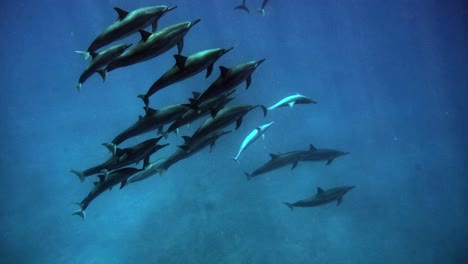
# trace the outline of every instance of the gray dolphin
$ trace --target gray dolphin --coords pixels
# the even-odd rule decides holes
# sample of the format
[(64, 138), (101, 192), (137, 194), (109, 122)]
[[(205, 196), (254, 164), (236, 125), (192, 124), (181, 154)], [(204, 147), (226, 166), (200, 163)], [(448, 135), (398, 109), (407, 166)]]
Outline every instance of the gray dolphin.
[(160, 137), (147, 140), (132, 147), (123, 149), (119, 149), (114, 146), (109, 146), (108, 144), (104, 144), (107, 148), (113, 152), (113, 154), (108, 160), (101, 164), (93, 167), (81, 172), (75, 170), (71, 170), (71, 172), (79, 177), (81, 182), (84, 182), (85, 178), (98, 173), (105, 169), (110, 171), (144, 160), (144, 166), (149, 163), (149, 157), (156, 152), (161, 149), (165, 147), (170, 144), (157, 145), (157, 142), (162, 138)]
[(107, 28), (98, 36), (93, 41), (88, 48), (87, 52), (80, 52), (83, 56), (86, 59), (97, 50), (109, 44), (132, 34), (141, 29), (143, 29), (152, 24), (153, 33), (156, 29), (159, 18), (167, 12), (176, 8), (178, 6), (167, 7), (169, 6), (160, 5), (162, 6), (153, 6), (140, 8), (129, 12), (117, 7), (114, 8), (118, 15), (118, 19)]
[(252, 178), (265, 173), (281, 168), (290, 164), (292, 165), (291, 170), (295, 168), (303, 155), (304, 155), (304, 151), (292, 151), (287, 153), (275, 154), (269, 154), (271, 158), (270, 160), (261, 166), (251, 173), (244, 172), (248, 180), (252, 179)]
[(231, 133), (231, 131), (225, 131), (217, 130), (203, 137), (192, 140), (192, 138), (187, 136), (183, 136), (183, 138), (185, 142), (183, 145), (178, 146), (178, 147), (191, 154), (193, 154), (201, 150), (207, 146), (210, 145), (210, 152), (212, 151), (218, 138), (227, 134)]
[(265, 117), (267, 112), (267, 111), (265, 106), (259, 105), (251, 106), (253, 105), (242, 105), (238, 106), (234, 106), (226, 107), (220, 110), (211, 117), (206, 120), (195, 132), (192, 136), (190, 140), (194, 140), (196, 138), (201, 138), (206, 136), (210, 133), (223, 128), (235, 122), (236, 122), (236, 130), (240, 127), (243, 117), (249, 112), (257, 107), (261, 107)]
[(76, 215), (80, 216), (84, 220), (86, 216), (85, 211), (91, 202), (97, 197), (105, 191), (120, 183), (121, 183), (120, 190), (127, 184), (127, 179), (136, 173), (142, 171), (142, 169), (127, 167), (108, 173), (108, 171), (104, 171), (99, 177), (100, 181), (94, 183), (94, 187), (86, 197), (79, 203), (80, 209), (72, 213), (72, 215)]
[(263, 63), (266, 59), (260, 59), (262, 60), (248, 62), (239, 64), (229, 69), (225, 67), (220, 66), (221, 75), (195, 100), (191, 101), (192, 108), (196, 109), (199, 104), (203, 101), (220, 94), (228, 92), (236, 88), (240, 84), (245, 81), (246, 83), (246, 90), (250, 87), (252, 75), (256, 68)]
[(124, 51), (133, 44), (118, 44), (107, 49), (99, 53), (92, 52), (91, 55), (93, 59), (82, 73), (79, 78), (76, 88), (80, 91), (83, 83), (96, 72), (98, 72), (104, 81), (106, 78), (106, 72), (104, 69), (112, 60), (124, 52)]
[[(205, 101), (200, 104), (198, 110), (190, 109), (171, 124), (166, 132), (167, 133), (175, 132), (178, 133), (178, 128), (179, 128), (185, 125), (190, 125), (194, 121), (202, 117), (206, 116), (212, 111), (218, 111), (234, 99), (234, 97), (230, 97), (231, 93), (227, 94), (222, 94), (219, 96), (211, 98)], [(198, 98), (198, 94), (194, 92), (194, 98)]]
[(296, 207), (312, 207), (321, 205), (326, 204), (332, 202), (336, 200), (337, 202), (337, 207), (341, 204), (343, 196), (349, 191), (356, 186), (344, 186), (330, 189), (326, 191), (319, 187), (317, 189), (317, 193), (313, 196), (309, 198), (292, 203), (285, 202), (283, 203), (292, 210)]
[(196, 20), (183, 22), (167, 27), (152, 34), (144, 30), (140, 30), (142, 40), (116, 58), (107, 66), (106, 71), (109, 72), (118, 68), (127, 66), (148, 60), (162, 54), (176, 45), (178, 46), (178, 55), (182, 52), (184, 43), (183, 39), (189, 30), (201, 20), (196, 18)]
[(147, 107), (149, 103), (149, 97), (158, 91), (174, 83), (184, 80), (201, 72), (206, 69), (207, 69), (206, 77), (209, 77), (213, 69), (214, 63), (223, 55), (233, 49), (231, 48), (226, 49), (222, 48), (216, 48), (214, 49), (204, 50), (193, 54), (187, 57), (180, 55), (174, 55), (176, 62), (174, 66), (173, 66), (160, 77), (149, 89), (146, 94), (140, 95), (139, 96), (144, 102)]
[(148, 132), (154, 130), (159, 129), (157, 130), (167, 138), (167, 134), (163, 130), (164, 125), (168, 124), (174, 121), (190, 109), (188, 107), (181, 104), (177, 104), (175, 105), (171, 105), (157, 110), (150, 108), (146, 111), (146, 116), (139, 116), (139, 120), (115, 137), (112, 141), (113, 144), (117, 145), (132, 137), (134, 137)]
[(247, 12), (248, 14), (249, 12), (249, 10), (245, 3), (246, 1), (247, 0), (243, 0), (242, 4), (235, 7), (233, 8), (236, 9), (243, 10)]
[(339, 151), (341, 150), (329, 149), (319, 149), (315, 148), (311, 143), (310, 145), (310, 151), (306, 153), (302, 156), (301, 161), (327, 161), (326, 165), (330, 165), (333, 161), (336, 158), (344, 155), (348, 155), (349, 153), (350, 152)]

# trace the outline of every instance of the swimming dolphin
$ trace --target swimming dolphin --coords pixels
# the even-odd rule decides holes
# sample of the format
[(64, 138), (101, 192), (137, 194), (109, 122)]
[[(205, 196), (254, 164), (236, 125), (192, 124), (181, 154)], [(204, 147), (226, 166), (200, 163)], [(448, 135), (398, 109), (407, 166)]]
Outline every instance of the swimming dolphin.
[(315, 148), (311, 143), (310, 146), (310, 151), (306, 153), (302, 156), (301, 161), (327, 161), (326, 165), (330, 165), (333, 161), (336, 158), (345, 155), (349, 154), (349, 152), (339, 151), (341, 150), (327, 149), (319, 149)]
[(75, 170), (71, 170), (71, 172), (79, 177), (81, 182), (84, 182), (85, 178), (98, 173), (105, 169), (110, 171), (144, 160), (144, 166), (149, 162), (149, 157), (156, 152), (161, 149), (165, 147), (170, 144), (158, 145), (157, 142), (162, 138), (160, 137), (147, 140), (132, 147), (123, 149), (119, 149), (105, 144), (104, 145), (111, 150), (115, 148), (115, 151), (111, 157), (108, 160), (101, 164), (93, 167), (81, 172)]
[(124, 10), (117, 7), (114, 8), (118, 15), (118, 19), (93, 40), (93, 41), (86, 52), (80, 52), (86, 60), (93, 53), (100, 48), (134, 33), (141, 29), (143, 29), (152, 24), (153, 33), (156, 29), (158, 20), (167, 12), (176, 8), (177, 6), (168, 7), (163, 5), (160, 6), (155, 6), (139, 8), (130, 12)]
[(159, 78), (149, 89), (146, 94), (140, 95), (139, 96), (144, 102), (147, 107), (149, 103), (149, 97), (158, 91), (172, 84), (186, 79), (197, 74), (206, 69), (207, 69), (206, 77), (209, 77), (213, 69), (214, 63), (223, 55), (231, 50), (232, 48), (225, 49), (223, 48), (218, 48), (214, 49), (204, 50), (193, 54), (187, 57), (180, 55), (174, 55), (176, 62), (176, 64)]
[(93, 59), (82, 73), (79, 78), (76, 88), (80, 91), (83, 83), (96, 72), (100, 74), (103, 80), (107, 79), (106, 78), (106, 73), (104, 69), (107, 65), (109, 63), (116, 57), (123, 53), (127, 48), (131, 46), (131, 44), (118, 44), (107, 49), (99, 53), (92, 52), (91, 55)]
[(249, 112), (257, 107), (261, 107), (265, 117), (267, 112), (266, 107), (259, 105), (251, 106), (253, 105), (242, 105), (236, 106), (226, 107), (222, 109), (213, 116), (209, 118), (197, 129), (193, 135), (190, 140), (204, 137), (210, 133), (223, 128), (229, 125), (234, 122), (236, 122), (236, 130), (240, 127), (243, 117)]
[(167, 134), (163, 132), (163, 126), (172, 122), (178, 118), (191, 108), (189, 108), (181, 104), (177, 104), (175, 105), (171, 105), (157, 110), (150, 108), (147, 110), (145, 116), (140, 116), (138, 121), (115, 137), (112, 141), (113, 144), (117, 145), (123, 142), (128, 139), (148, 132), (154, 130), (158, 129), (159, 132), (167, 138)]
[(127, 184), (127, 179), (136, 173), (142, 171), (142, 169), (128, 167), (124, 168), (111, 172), (105, 171), (101, 174), (99, 176), (100, 181), (94, 183), (94, 187), (88, 195), (79, 203), (80, 209), (72, 213), (72, 215), (76, 215), (80, 216), (84, 220), (86, 216), (85, 211), (91, 202), (97, 197), (105, 191), (120, 183), (121, 183), (120, 190)]
[(317, 102), (305, 96), (299, 94), (295, 94), (295, 95), (288, 96), (280, 100), (280, 101), (273, 105), (269, 107), (268, 106), (268, 110), (272, 110), (280, 107), (284, 107), (287, 106), (292, 107), (296, 104), (308, 104), (313, 103), (313, 104), (317, 103)]
[(192, 155), (201, 150), (207, 146), (210, 145), (210, 152), (212, 151), (218, 138), (227, 134), (231, 133), (231, 131), (225, 131), (217, 130), (201, 138), (198, 138), (194, 140), (191, 139), (191, 137), (185, 136), (183, 138), (185, 142), (183, 145), (177, 146), (186, 152), (190, 153)]
[(246, 0), (243, 0), (242, 4), (235, 7), (234, 8), (234, 9), (238, 9), (246, 11), (248, 13), (249, 13), (249, 9), (248, 8), (245, 4)]
[(242, 143), (236, 156), (231, 158), (239, 164), (238, 160), (242, 152), (249, 146), (259, 138), (262, 137), (263, 139), (265, 131), (275, 122), (270, 122), (270, 123), (262, 125), (253, 130), (244, 140)]
[(271, 158), (270, 160), (261, 166), (251, 173), (244, 172), (248, 180), (252, 179), (252, 178), (265, 173), (275, 170), (288, 165), (292, 164), (291, 170), (295, 168), (300, 160), (303, 154), (304, 156), (304, 151), (292, 151), (287, 153), (275, 154), (269, 154)]
[(269, 0), (263, 0), (261, 8), (257, 9), (257, 13), (258, 12), (262, 13), (263, 16), (265, 16), (265, 11), (264, 9), (267, 4)]
[[(230, 97), (231, 93), (226, 94), (222, 94), (218, 96), (209, 99), (203, 102), (199, 105), (198, 110), (190, 109), (181, 116), (171, 124), (166, 132), (168, 134), (175, 131), (177, 134), (179, 128), (185, 125), (190, 125), (194, 121), (200, 118), (208, 115), (212, 111), (217, 112), (234, 99), (234, 97)], [(198, 94), (194, 92), (194, 98), (198, 97)]]
[(191, 101), (192, 108), (197, 109), (198, 105), (205, 100), (223, 93), (226, 93), (236, 88), (240, 84), (245, 81), (246, 83), (246, 90), (250, 87), (252, 75), (256, 68), (263, 63), (266, 59), (260, 59), (262, 60), (248, 62), (239, 64), (229, 69), (225, 67), (221, 66), (219, 67), (221, 72), (220, 76), (195, 100)]
[(332, 202), (336, 200), (337, 202), (337, 207), (341, 204), (343, 196), (349, 191), (356, 186), (342, 186), (344, 187), (339, 187), (327, 190), (326, 191), (319, 187), (317, 189), (317, 194), (309, 198), (292, 203), (285, 202), (283, 203), (292, 210), (296, 207), (312, 207), (321, 205), (326, 204)]
[(189, 30), (201, 20), (196, 18), (196, 20), (183, 22), (167, 27), (152, 34), (143, 30), (139, 30), (142, 38), (140, 42), (139, 42), (116, 58), (106, 67), (106, 71), (109, 72), (118, 68), (127, 66), (148, 60), (164, 53), (176, 45), (178, 46), (178, 55), (182, 52), (184, 44), (184, 37)]

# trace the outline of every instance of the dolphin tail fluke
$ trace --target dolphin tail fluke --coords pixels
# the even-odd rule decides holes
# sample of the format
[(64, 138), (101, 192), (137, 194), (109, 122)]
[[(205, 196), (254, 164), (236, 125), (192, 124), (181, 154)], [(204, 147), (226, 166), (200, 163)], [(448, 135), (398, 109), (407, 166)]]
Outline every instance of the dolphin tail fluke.
[(85, 175), (81, 172), (79, 172), (75, 170), (70, 170), (70, 172), (78, 176), (81, 182), (84, 182), (85, 180)]
[(86, 51), (74, 51), (77, 53), (83, 56), (84, 60), (86, 60), (90, 57), (90, 53)]
[(72, 215), (76, 215), (80, 216), (83, 220), (84, 221), (86, 217), (86, 214), (84, 210), (80, 209), (72, 213)]
[(238, 157), (230, 157), (237, 163), (240, 167), (240, 161), (239, 163)]
[(264, 9), (263, 8), (259, 8), (258, 10), (257, 8), (257, 12), (261, 13), (263, 17), (264, 15), (265, 17), (265, 13), (266, 14)]
[(105, 146), (114, 156), (116, 153), (117, 148), (116, 145), (113, 143), (104, 143), (101, 145)]
[(107, 71), (104, 67), (104, 69), (97, 70), (97, 72), (101, 77), (103, 79), (103, 83), (106, 79), (107, 77)]
[(82, 85), (82, 83), (80, 82), (78, 83), (77, 83), (75, 87), (78, 91), (79, 92), (80, 92)]
[(259, 105), (261, 108), (263, 112), (264, 116), (265, 118), (268, 112), (268, 108), (267, 108), (263, 105)]
[(294, 208), (293, 204), (286, 202), (282, 202), (291, 209), (291, 212)]
[(239, 5), (234, 8), (234, 9), (238, 9), (246, 11), (248, 14), (249, 12), (249, 10), (246, 5), (242, 4), (243, 5)]
[(139, 98), (143, 101), (145, 105), (145, 109), (147, 109), (149, 104), (149, 99), (146, 94), (141, 94), (137, 96)]

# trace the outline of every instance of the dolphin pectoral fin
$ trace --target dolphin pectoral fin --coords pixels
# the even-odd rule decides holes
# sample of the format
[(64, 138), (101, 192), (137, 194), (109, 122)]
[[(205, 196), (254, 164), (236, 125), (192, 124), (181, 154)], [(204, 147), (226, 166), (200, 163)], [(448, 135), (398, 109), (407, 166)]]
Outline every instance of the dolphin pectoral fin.
[(117, 13), (118, 14), (118, 18), (119, 20), (123, 20), (128, 14), (129, 12), (117, 7), (114, 7), (114, 9)]
[(153, 33), (157, 30), (158, 26), (158, 19), (156, 19), (152, 24), (152, 31)]
[(211, 74), (213, 70), (214, 64), (215, 63), (213, 63), (209, 65), (207, 69), (206, 78), (208, 78)]
[(291, 109), (295, 104), (295, 101), (291, 101), (293, 102), (289, 102), (288, 104)]
[(127, 178), (122, 181), (119, 189), (122, 189), (127, 183)]
[(84, 221), (86, 217), (86, 214), (84, 210), (80, 209), (72, 213), (72, 215), (76, 215), (80, 216), (83, 220)]
[(249, 75), (246, 80), (246, 90), (250, 87), (252, 80), (251, 75)]
[(339, 206), (341, 204), (342, 200), (342, 196), (338, 198), (337, 201), (337, 206)]
[(97, 72), (101, 77), (103, 81), (105, 81), (107, 77), (107, 71), (104, 67), (103, 69), (97, 70)]
[(294, 208), (293, 204), (286, 202), (282, 202), (291, 209), (291, 212)]
[(85, 59), (83, 60), (87, 60), (90, 56), (90, 53), (86, 51), (74, 51), (77, 53), (81, 55), (83, 55), (81, 56)]
[(149, 156), (144, 158), (143, 169), (148, 165), (149, 165)]
[(330, 159), (329, 159), (326, 164), (327, 166), (331, 164), (333, 162), (334, 158)]
[(70, 172), (78, 176), (81, 182), (84, 182), (85, 180), (85, 175), (81, 172), (79, 172), (75, 170), (70, 170)]
[(174, 59), (175, 57), (177, 67), (181, 70), (184, 70), (185, 69), (185, 65), (186, 63), (187, 57), (182, 55), (176, 54), (175, 56), (174, 54)]
[(298, 164), (299, 160), (295, 160), (297, 161), (294, 161), (292, 166), (291, 169), (292, 170), (296, 168)]
[(241, 126), (242, 122), (242, 120), (244, 119), (240, 118), (236, 121), (236, 130)]
[(181, 54), (183, 50), (184, 44), (184, 40), (183, 38), (177, 43), (178, 53), (179, 54)]
[(140, 29), (139, 32), (141, 36), (141, 42), (146, 42), (151, 35), (151, 33), (147, 31), (143, 30)]

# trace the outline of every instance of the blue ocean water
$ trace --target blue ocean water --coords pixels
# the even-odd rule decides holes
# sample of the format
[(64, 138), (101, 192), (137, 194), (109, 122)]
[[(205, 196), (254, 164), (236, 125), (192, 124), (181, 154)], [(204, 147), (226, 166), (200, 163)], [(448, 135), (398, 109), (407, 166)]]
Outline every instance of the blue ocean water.
[[(261, 5), (261, 0), (247, 0), (251, 13), (232, 9), (242, 1), (201, 0), (156, 2), (150, 1), (28, 1), (6, 1), (2, 4), (1, 95), (2, 110), (1, 167), (0, 263), (468, 263), (468, 199), (467, 162), (468, 6), (466, 1), (407, 1), (338, 1), (268, 1), (265, 17), (253, 11)], [(301, 93), (318, 101), (316, 105), (298, 105), (273, 111), (264, 119), (260, 109), (249, 113), (238, 130), (218, 140), (212, 152), (207, 149), (174, 165), (164, 174), (103, 193), (88, 207), (85, 221), (71, 214), (91, 189), (93, 180), (82, 183), (69, 170), (82, 170), (106, 160), (109, 154), (101, 144), (108, 141), (143, 115), (142, 102), (135, 96), (146, 91), (152, 83), (174, 63), (175, 48), (152, 60), (112, 71), (104, 84), (97, 74), (90, 78), (79, 93), (74, 87), (86, 63), (73, 51), (86, 49), (91, 41), (116, 18), (113, 6), (129, 10), (157, 4), (178, 5), (177, 9), (159, 19), (159, 28), (198, 18), (202, 20), (185, 37), (184, 56), (211, 47), (235, 47), (218, 61), (211, 77), (201, 74), (160, 91), (152, 97), (151, 104), (155, 109), (187, 101), (193, 91), (203, 91), (219, 74), (218, 65), (229, 67), (242, 62), (267, 58), (253, 75), (251, 87), (247, 90), (241, 85), (232, 104), (272, 104), (290, 94)], [(301, 163), (293, 170), (283, 168), (247, 181), (243, 171), (252, 171), (269, 159), (268, 154), (308, 148), (310, 143), (320, 148), (333, 148), (349, 151), (350, 155), (338, 158), (329, 167), (323, 163)], [(315, 194), (318, 186), (327, 189), (344, 185), (357, 185), (344, 197), (340, 207), (330, 204), (319, 207), (288, 209), (282, 201), (293, 202)], [(256, 141), (241, 157), (240, 166), (231, 160), (245, 136), (255, 127), (275, 120), (264, 140)], [(171, 154), (183, 140), (172, 134), (167, 141), (172, 145), (154, 154), (152, 161)], [(181, 129), (181, 134), (191, 135), (201, 121)], [(148, 134), (128, 140), (125, 145), (130, 146), (154, 135)], [(120, 42), (137, 42), (140, 38), (135, 35)]]

